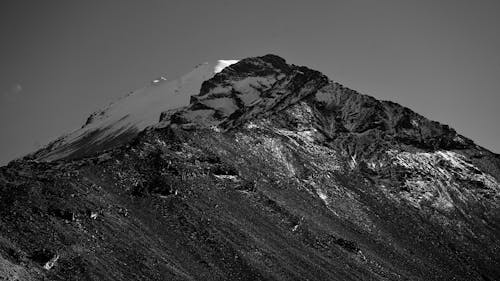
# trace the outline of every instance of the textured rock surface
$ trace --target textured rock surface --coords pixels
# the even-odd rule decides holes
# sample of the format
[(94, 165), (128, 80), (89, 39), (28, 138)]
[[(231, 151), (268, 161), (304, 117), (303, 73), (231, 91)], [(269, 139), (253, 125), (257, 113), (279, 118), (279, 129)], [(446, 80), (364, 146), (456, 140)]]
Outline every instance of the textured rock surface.
[[(82, 158), (43, 163), (27, 159), (13, 162), (0, 170), (0, 274), (7, 280), (168, 280), (500, 280), (500, 156), (476, 145), (447, 126), (429, 120), (392, 102), (380, 101), (345, 88), (313, 70), (288, 64), (278, 56), (269, 56), (245, 59), (225, 69), (203, 84), (199, 96), (192, 97), (190, 106), (163, 113), (159, 124), (142, 132), (130, 142), (116, 149), (94, 153)], [(55, 257), (59, 257), (49, 271), (43, 267)]]

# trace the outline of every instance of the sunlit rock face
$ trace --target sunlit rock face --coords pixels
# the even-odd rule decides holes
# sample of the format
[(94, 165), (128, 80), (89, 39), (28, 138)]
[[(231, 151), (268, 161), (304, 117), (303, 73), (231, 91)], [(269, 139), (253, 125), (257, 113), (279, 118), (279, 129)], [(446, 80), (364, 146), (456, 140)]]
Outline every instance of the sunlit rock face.
[(69, 160), (42, 162), (27, 159), (11, 163), (0, 170), (0, 276), (7, 280), (194, 280), (500, 280), (500, 156), (478, 146), (446, 125), (439, 124), (395, 103), (375, 99), (346, 88), (314, 70), (289, 64), (277, 55), (244, 59), (228, 65), (202, 84), (187, 106), (163, 111), (159, 122), (141, 131), (131, 140), (111, 150), (95, 148), (92, 153)]

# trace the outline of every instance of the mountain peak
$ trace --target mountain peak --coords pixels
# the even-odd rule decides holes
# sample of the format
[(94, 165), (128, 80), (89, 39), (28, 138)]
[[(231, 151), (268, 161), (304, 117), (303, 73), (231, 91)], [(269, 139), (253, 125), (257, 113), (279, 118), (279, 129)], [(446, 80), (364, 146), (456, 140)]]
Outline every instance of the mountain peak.
[(189, 106), (181, 109), (176, 109), (162, 113), (159, 128), (169, 124), (191, 129), (195, 128), (216, 126), (224, 130), (234, 128), (248, 121), (278, 114), (284, 120), (297, 119), (292, 116), (286, 116), (280, 111), (298, 104), (308, 107), (314, 118), (309, 125), (329, 139), (342, 139), (347, 136), (362, 139), (367, 135), (382, 142), (392, 142), (429, 150), (464, 148), (473, 145), (472, 141), (460, 135), (446, 125), (430, 120), (394, 102), (382, 101), (347, 88), (331, 80), (320, 72), (301, 66), (289, 64), (281, 57), (272, 55), (244, 59), (228, 67), (203, 83), (199, 94), (191, 97)]
[(46, 147), (30, 156), (39, 160), (49, 161), (65, 158), (76, 158), (86, 156), (127, 143), (147, 127), (152, 126), (159, 128), (172, 125), (188, 129), (214, 127), (225, 130), (236, 128), (252, 120), (260, 119), (280, 114), (282, 118), (297, 119), (292, 116), (283, 116), (282, 110), (296, 105), (308, 107), (314, 117), (308, 126), (320, 132), (323, 138), (335, 140), (354, 138), (361, 141), (367, 134), (383, 143), (392, 142), (424, 149), (449, 149), (470, 147), (473, 143), (447, 126), (429, 120), (398, 104), (378, 100), (349, 89), (331, 80), (320, 72), (301, 66), (290, 64), (277, 55), (269, 54), (259, 57), (253, 57), (240, 60), (220, 60), (198, 65), (194, 70), (178, 79), (173, 81), (163, 78), (141, 89), (134, 91), (103, 109), (92, 114), (83, 127), (51, 143)]
[(207, 126), (219, 125), (224, 128), (230, 128), (242, 123), (246, 120), (260, 116), (269, 115), (286, 107), (317, 91), (328, 83), (328, 78), (319, 72), (303, 67), (287, 64), (283, 58), (275, 55), (266, 55), (264, 56), (244, 59), (228, 67), (203, 83), (199, 94), (191, 97), (190, 104), (187, 108), (167, 112), (161, 115), (160, 121), (173, 124)]

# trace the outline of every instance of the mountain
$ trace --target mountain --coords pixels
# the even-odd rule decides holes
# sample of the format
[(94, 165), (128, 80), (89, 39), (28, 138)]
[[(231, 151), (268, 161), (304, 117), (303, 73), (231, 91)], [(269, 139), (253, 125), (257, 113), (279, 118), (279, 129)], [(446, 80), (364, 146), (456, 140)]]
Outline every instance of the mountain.
[[(400, 105), (361, 94), (346, 88), (317, 71), (293, 65), (274, 54), (228, 63), (219, 73), (207, 64), (207, 76), (195, 74), (192, 83), (167, 82), (160, 78), (144, 91), (150, 95), (133, 94), (94, 116), (82, 129), (31, 155), (0, 168), (0, 275), (5, 280), (500, 280), (500, 156), (477, 145), (448, 126), (432, 121)], [(173, 85), (188, 85), (178, 105), (160, 103), (170, 101)], [(122, 127), (133, 128), (129, 137), (121, 136)]]

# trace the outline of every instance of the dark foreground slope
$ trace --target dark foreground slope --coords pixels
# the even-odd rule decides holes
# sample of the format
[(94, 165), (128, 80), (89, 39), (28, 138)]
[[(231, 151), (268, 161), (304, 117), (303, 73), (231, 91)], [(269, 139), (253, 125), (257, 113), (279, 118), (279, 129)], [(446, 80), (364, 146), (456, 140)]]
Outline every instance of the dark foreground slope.
[[(446, 126), (428, 120), (406, 108), (356, 93), (330, 81), (319, 72), (287, 64), (278, 56), (244, 59), (204, 83), (201, 92), (187, 108), (163, 114), (160, 125), (143, 132), (130, 144), (80, 159), (41, 163), (27, 159), (11, 163), (0, 170), (0, 280), (119, 280), (500, 280), (500, 208), (499, 203), (500, 157), (478, 146)], [(250, 91), (254, 101), (245, 96)]]

